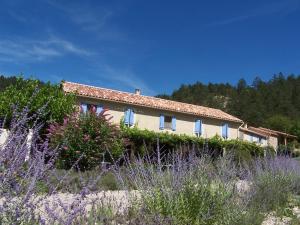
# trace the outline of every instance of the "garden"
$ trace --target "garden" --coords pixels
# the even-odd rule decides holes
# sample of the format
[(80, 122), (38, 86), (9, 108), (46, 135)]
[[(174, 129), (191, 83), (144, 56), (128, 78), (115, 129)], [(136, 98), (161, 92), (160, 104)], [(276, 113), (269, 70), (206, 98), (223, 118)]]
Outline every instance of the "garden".
[[(67, 96), (60, 92), (59, 86), (41, 85), (32, 81), (20, 82), (18, 87), (10, 87), (0, 95), (1, 102), (5, 101), (6, 107), (1, 104), (2, 126), (10, 130), (7, 140), (0, 150), (0, 224), (158, 224), (239, 224), (243, 225), (278, 224), (300, 224), (300, 162), (287, 155), (276, 155), (273, 149), (266, 149), (251, 143), (235, 140), (225, 141), (216, 136), (210, 140), (182, 135), (160, 134), (150, 131), (124, 127), (121, 121), (120, 126), (110, 123), (109, 109), (98, 113), (92, 107), (87, 114), (82, 114), (79, 108), (74, 107), (74, 96)], [(22, 102), (15, 98), (9, 98), (4, 96), (15, 96), (16, 92), (22, 92)], [(26, 142), (30, 129), (32, 133), (31, 145)]]

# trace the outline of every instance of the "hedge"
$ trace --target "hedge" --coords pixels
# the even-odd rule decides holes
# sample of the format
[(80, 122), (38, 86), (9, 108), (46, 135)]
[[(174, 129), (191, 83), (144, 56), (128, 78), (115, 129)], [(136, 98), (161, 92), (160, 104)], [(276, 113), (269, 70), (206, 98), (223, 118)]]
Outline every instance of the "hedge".
[(121, 125), (123, 137), (127, 139), (129, 143), (131, 149), (135, 154), (142, 155), (149, 153), (155, 152), (157, 147), (157, 140), (159, 140), (159, 145), (164, 152), (180, 150), (185, 149), (189, 150), (193, 149), (200, 152), (217, 156), (223, 153), (223, 149), (227, 153), (233, 154), (237, 161), (246, 160), (255, 157), (263, 157), (266, 151), (273, 153), (275, 152), (273, 148), (269, 146), (267, 147), (263, 147), (253, 143), (236, 139), (234, 140), (225, 140), (217, 135), (209, 139), (194, 136), (173, 134), (166, 132), (156, 132), (145, 129), (146, 130), (142, 130), (136, 127), (131, 128)]

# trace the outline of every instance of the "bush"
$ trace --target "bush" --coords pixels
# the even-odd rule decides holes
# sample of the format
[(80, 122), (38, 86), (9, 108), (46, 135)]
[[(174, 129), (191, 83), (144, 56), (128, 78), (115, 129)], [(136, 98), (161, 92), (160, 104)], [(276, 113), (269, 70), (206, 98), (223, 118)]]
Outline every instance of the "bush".
[(239, 140), (227, 140), (224, 145), (226, 149), (226, 153), (228, 152), (229, 154), (233, 156), (234, 161), (239, 164), (246, 163), (244, 162), (249, 162), (254, 158), (259, 157), (263, 157), (264, 155), (264, 149), (256, 144), (255, 143), (247, 142)]
[(58, 168), (70, 169), (75, 162), (77, 162), (77, 167), (81, 170), (89, 170), (97, 166), (100, 166), (102, 162), (107, 161), (111, 162), (119, 158), (123, 153), (123, 142), (120, 131), (115, 125), (111, 124), (107, 118), (106, 109), (97, 115), (97, 114), (93, 108), (91, 111), (85, 114), (77, 115), (73, 115), (65, 119), (63, 126), (56, 123), (51, 125), (48, 131), (49, 131), (50, 144), (54, 147), (59, 146), (60, 150), (60, 154), (58, 162)]
[(288, 207), (289, 201), (293, 196), (299, 194), (300, 182), (300, 166), (298, 162), (292, 159), (284, 157), (279, 157), (275, 158), (268, 158), (256, 161), (255, 166), (252, 171), (253, 171), (253, 180), (252, 178), (253, 186), (253, 195), (250, 202), (250, 206), (257, 209), (262, 212), (279, 211)]
[[(75, 95), (66, 95), (61, 88), (60, 85), (54, 85), (49, 82), (47, 83), (43, 83), (37, 80), (31, 79), (26, 80), (22, 78), (18, 78), (16, 84), (11, 86), (7, 87), (4, 91), (0, 92), (0, 120), (6, 120), (5, 126), (8, 127), (9, 126), (13, 116), (14, 106), (17, 106), (19, 113), (26, 107), (28, 107), (27, 112), (29, 116), (36, 114), (40, 114), (38, 119), (43, 122), (45, 126), (49, 125), (51, 123), (56, 122), (61, 123), (66, 115), (70, 114), (74, 111), (75, 99)], [(28, 123), (32, 123), (33, 122), (29, 120)], [(41, 115), (41, 111), (43, 112)]]
[(233, 203), (232, 192), (225, 187), (223, 183), (213, 184), (204, 177), (200, 180), (190, 181), (184, 184), (181, 188), (177, 190), (173, 188), (169, 191), (157, 188), (155, 192), (151, 192), (144, 200), (146, 213), (161, 215), (166, 218), (170, 217), (173, 220), (174, 224), (183, 224), (181, 225), (190, 224), (226, 224), (230, 225), (235, 223), (241, 212)]
[(247, 142), (239, 140), (225, 140), (218, 136), (217, 135), (209, 139), (205, 139), (201, 137), (197, 137), (193, 136), (172, 134), (165, 132), (157, 132), (146, 130), (142, 130), (136, 127), (132, 128), (121, 126), (124, 138), (128, 139), (131, 145), (132, 150), (138, 155), (143, 155), (150, 154), (156, 152), (157, 146), (157, 138), (159, 141), (160, 146), (163, 146), (163, 151), (165, 154), (173, 151), (176, 149), (187, 153), (186, 149), (191, 149), (195, 150), (199, 154), (207, 154), (215, 158), (219, 157), (223, 152), (224, 148), (226, 149), (226, 153), (233, 155), (236, 162), (239, 163), (246, 162), (256, 157), (262, 157), (264, 154), (264, 148), (254, 143)]

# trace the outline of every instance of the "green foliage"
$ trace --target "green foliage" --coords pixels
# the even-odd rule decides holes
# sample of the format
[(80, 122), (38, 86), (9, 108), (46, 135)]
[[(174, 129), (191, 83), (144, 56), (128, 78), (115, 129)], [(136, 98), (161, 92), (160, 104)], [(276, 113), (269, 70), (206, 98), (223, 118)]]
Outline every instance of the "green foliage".
[(193, 224), (197, 225), (206, 224), (235, 224), (241, 214), (241, 210), (234, 204), (232, 196), (232, 190), (228, 190), (223, 183), (212, 183), (204, 175), (200, 180), (188, 181), (178, 190), (174, 189), (168, 191), (160, 189), (156, 189), (145, 197), (144, 200), (146, 213), (162, 215), (165, 217), (171, 217), (174, 224)]
[[(209, 139), (205, 139), (201, 137), (192, 136), (186, 135), (182, 135), (172, 134), (165, 132), (157, 132), (146, 130), (142, 130), (136, 127), (130, 128), (121, 125), (123, 136), (131, 142), (132, 148), (134, 152), (140, 155), (154, 151), (155, 153), (157, 146), (157, 140), (158, 138), (160, 147), (163, 146), (163, 149), (167, 151), (173, 151), (174, 149), (178, 149), (183, 150), (179, 147), (186, 146), (190, 148), (190, 149), (201, 150), (203, 153), (210, 154), (215, 157), (221, 155), (224, 148), (227, 154), (228, 153), (233, 156), (236, 162), (240, 163), (245, 162), (250, 160), (254, 157), (262, 157), (264, 154), (264, 148), (259, 146), (254, 143), (238, 140), (225, 140), (218, 136), (217, 135)], [(269, 150), (274, 152), (274, 148)]]
[(225, 141), (226, 150), (226, 154), (228, 153), (233, 156), (235, 162), (237, 162), (239, 164), (246, 162), (248, 162), (254, 158), (255, 157), (263, 157), (264, 155), (264, 148), (263, 148), (252, 142), (247, 142), (239, 140), (227, 140), (229, 141)]
[(192, 85), (182, 85), (179, 89), (174, 91), (171, 95), (159, 95), (158, 97), (184, 102), (206, 106), (210, 107), (219, 108), (246, 121), (250, 124), (257, 126), (266, 126), (272, 129), (277, 129), (284, 132), (289, 132), (298, 136), (299, 141), (300, 139), (300, 103), (300, 76), (290, 75), (286, 77), (281, 73), (275, 76), (269, 81), (262, 81), (259, 77), (255, 78), (252, 85), (247, 84), (245, 80), (241, 79), (236, 86), (228, 84), (214, 84), (210, 83), (206, 85), (199, 82)]
[(63, 125), (57, 124), (52, 124), (49, 129), (49, 134), (50, 142), (53, 147), (59, 146), (61, 150), (58, 167), (69, 169), (78, 161), (78, 168), (81, 170), (88, 170), (101, 165), (101, 161), (111, 161), (120, 157), (123, 153), (123, 141), (119, 129), (108, 121), (106, 112), (104, 109), (98, 116), (94, 110), (92, 110), (85, 114), (71, 116), (65, 120)]
[(2, 75), (0, 77), (0, 92), (5, 90), (5, 89), (11, 85), (13, 85), (17, 83), (17, 79), (18, 79), (16, 76), (6, 77)]
[[(81, 171), (69, 170), (65, 170), (55, 169), (55, 171), (47, 177), (47, 184), (52, 187), (56, 187), (56, 191), (66, 193), (80, 193), (84, 187), (89, 186), (90, 191), (96, 191), (119, 190), (119, 184), (113, 172), (108, 171), (106, 172), (102, 171), (98, 168), (94, 168), (93, 170)], [(41, 182), (38, 184), (40, 188), (40, 192), (47, 193), (48, 190), (44, 188), (46, 184)], [(66, 177), (62, 183), (61, 181), (61, 177)], [(96, 185), (90, 185), (91, 183)]]
[(272, 116), (265, 121), (266, 126), (271, 127), (276, 130), (283, 131), (285, 131), (286, 132), (291, 130), (293, 124), (291, 120), (291, 119), (286, 116), (279, 115), (275, 115), (273, 116)]
[(58, 85), (53, 85), (49, 82), (45, 84), (37, 80), (29, 79), (18, 78), (14, 84), (6, 88), (4, 91), (0, 92), (0, 119), (6, 117), (7, 125), (8, 125), (12, 118), (13, 106), (17, 106), (19, 110), (23, 110), (25, 107), (29, 106), (29, 115), (33, 115), (38, 113), (44, 106), (45, 108), (43, 114), (39, 116), (40, 120), (47, 124), (54, 122), (62, 122), (64, 117), (74, 111), (75, 96), (71, 95), (65, 95), (60, 86)]
[(267, 171), (255, 177), (254, 182), (255, 194), (251, 200), (250, 206), (258, 209), (262, 212), (269, 212), (275, 210), (280, 210), (287, 207), (291, 196), (295, 191), (294, 185), (296, 180), (300, 180), (295, 175), (291, 173), (289, 174), (278, 171), (274, 173)]

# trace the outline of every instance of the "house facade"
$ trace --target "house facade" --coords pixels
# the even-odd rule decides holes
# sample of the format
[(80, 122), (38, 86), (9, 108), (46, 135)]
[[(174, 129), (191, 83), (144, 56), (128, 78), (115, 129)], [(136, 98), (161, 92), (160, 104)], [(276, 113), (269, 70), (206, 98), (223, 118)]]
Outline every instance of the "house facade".
[(244, 126), (239, 129), (239, 139), (247, 141), (254, 142), (261, 145), (262, 146), (271, 146), (275, 149), (277, 149), (279, 145), (284, 145), (286, 146), (288, 142), (293, 142), (291, 141), (297, 140), (297, 136), (282, 132), (273, 130), (267, 128), (259, 127), (253, 127), (249, 126), (249, 128), (246, 123)]
[(76, 94), (78, 103), (83, 111), (87, 111), (92, 106), (96, 106), (98, 113), (105, 108), (109, 110), (108, 112), (112, 117), (112, 122), (118, 124), (123, 120), (128, 127), (135, 126), (141, 129), (146, 129), (158, 132), (167, 132), (177, 134), (182, 134), (198, 136), (208, 138), (218, 135), (226, 139), (237, 139), (239, 136), (239, 129), (243, 123), (243, 121), (218, 109), (211, 108), (184, 103), (141, 95), (140, 90), (133, 93), (124, 92), (69, 82), (63, 82), (63, 90), (67, 93), (71, 93)]
[(289, 134), (260, 127), (249, 127), (243, 121), (236, 117), (217, 109), (195, 105), (147, 96), (141, 95), (140, 89), (131, 93), (70, 82), (62, 82), (64, 93), (71, 93), (77, 95), (77, 103), (85, 113), (92, 107), (96, 107), (98, 113), (104, 109), (108, 109), (108, 114), (112, 115), (112, 122), (119, 125), (122, 119), (127, 127), (136, 126), (141, 129), (151, 130), (157, 132), (166, 132), (176, 134), (184, 134), (193, 136), (197, 136), (205, 138), (211, 138), (217, 135), (225, 139), (238, 139), (255, 143), (262, 146), (272, 146), (275, 150), (281, 144), (287, 145), (287, 142), (297, 139), (297, 137)]

